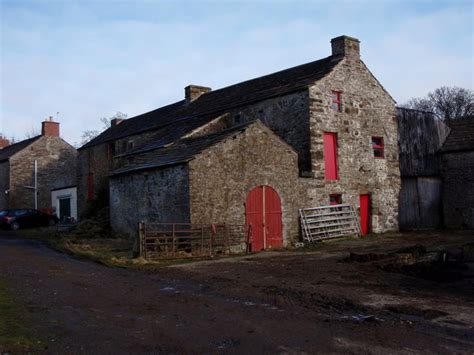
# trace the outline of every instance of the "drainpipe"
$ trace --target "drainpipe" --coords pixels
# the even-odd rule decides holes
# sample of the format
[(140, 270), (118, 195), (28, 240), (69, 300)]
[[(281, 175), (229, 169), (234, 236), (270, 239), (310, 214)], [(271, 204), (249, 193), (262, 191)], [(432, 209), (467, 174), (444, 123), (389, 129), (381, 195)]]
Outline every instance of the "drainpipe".
[(34, 185), (32, 186), (24, 186), (25, 188), (30, 189), (34, 191), (34, 208), (36, 209), (38, 208), (37, 193), (37, 174), (38, 170), (37, 165), (37, 160), (34, 160)]

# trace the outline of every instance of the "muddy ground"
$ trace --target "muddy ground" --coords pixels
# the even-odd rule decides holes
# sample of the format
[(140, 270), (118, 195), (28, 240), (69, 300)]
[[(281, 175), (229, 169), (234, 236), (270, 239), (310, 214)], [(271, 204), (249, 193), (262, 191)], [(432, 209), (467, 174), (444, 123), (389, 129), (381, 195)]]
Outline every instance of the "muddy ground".
[[(331, 242), (312, 251), (267, 252), (249, 256), (142, 270), (112, 268), (55, 252), (36, 242), (0, 237), (0, 274), (30, 313), (32, 327), (45, 340), (40, 352), (54, 353), (254, 353), (474, 353), (474, 232), (426, 232), (372, 237), (355, 241)], [(0, 351), (9, 351), (0, 344)]]

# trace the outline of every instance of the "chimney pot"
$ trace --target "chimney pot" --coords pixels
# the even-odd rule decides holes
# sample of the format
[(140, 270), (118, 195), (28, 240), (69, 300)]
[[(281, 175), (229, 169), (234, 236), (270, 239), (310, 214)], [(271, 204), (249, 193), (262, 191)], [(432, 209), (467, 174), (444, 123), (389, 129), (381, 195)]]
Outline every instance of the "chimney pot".
[(201, 86), (195, 85), (188, 85), (185, 89), (185, 99), (187, 103), (191, 102), (199, 97), (203, 94), (210, 92), (212, 89), (208, 87)]
[(340, 55), (357, 59), (360, 59), (360, 41), (356, 38), (351, 37), (343, 35), (332, 39), (331, 41), (332, 51), (332, 56)]
[(60, 124), (57, 122), (52, 121), (51, 115), (48, 119), (42, 122), (42, 127), (41, 134), (44, 136), (54, 136), (59, 137), (60, 135), (60, 129), (59, 131)]

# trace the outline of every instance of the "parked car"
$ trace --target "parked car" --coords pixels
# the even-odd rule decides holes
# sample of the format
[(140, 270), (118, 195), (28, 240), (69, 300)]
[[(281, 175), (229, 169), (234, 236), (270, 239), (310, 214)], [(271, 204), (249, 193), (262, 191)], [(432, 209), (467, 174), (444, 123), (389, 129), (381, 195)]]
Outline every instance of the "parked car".
[(8, 229), (15, 230), (22, 228), (36, 227), (45, 226), (51, 226), (55, 225), (58, 221), (58, 217), (33, 209), (13, 209), (9, 210), (4, 210), (0, 211), (0, 227)]

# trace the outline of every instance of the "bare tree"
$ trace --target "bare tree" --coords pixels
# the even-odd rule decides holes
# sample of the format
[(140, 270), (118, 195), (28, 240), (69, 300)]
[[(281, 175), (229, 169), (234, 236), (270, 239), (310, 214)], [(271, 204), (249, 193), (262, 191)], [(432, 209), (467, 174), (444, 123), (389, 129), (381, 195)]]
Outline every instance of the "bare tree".
[(441, 120), (447, 121), (466, 118), (474, 115), (474, 93), (472, 90), (456, 87), (447, 87), (443, 86), (432, 91), (424, 98), (413, 98), (403, 105), (400, 106), (404, 107), (419, 110), (432, 112)]
[(27, 139), (35, 137), (40, 135), (41, 133), (41, 131), (37, 128), (32, 126), (25, 134), (25, 139)]
[(107, 130), (111, 125), (111, 121), (114, 119), (125, 119), (129, 116), (119, 111), (113, 116), (109, 118), (104, 117), (100, 118), (100, 122), (102, 123), (102, 129), (100, 130), (89, 130), (83, 131), (82, 135), (81, 136), (81, 142), (79, 146), (81, 146), (87, 143), (96, 137), (103, 131)]

